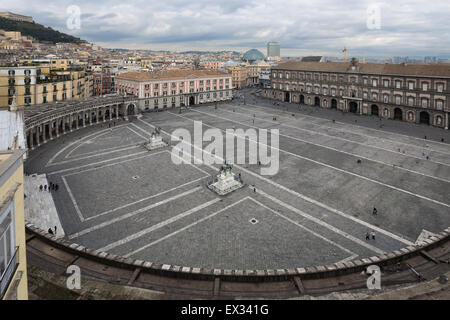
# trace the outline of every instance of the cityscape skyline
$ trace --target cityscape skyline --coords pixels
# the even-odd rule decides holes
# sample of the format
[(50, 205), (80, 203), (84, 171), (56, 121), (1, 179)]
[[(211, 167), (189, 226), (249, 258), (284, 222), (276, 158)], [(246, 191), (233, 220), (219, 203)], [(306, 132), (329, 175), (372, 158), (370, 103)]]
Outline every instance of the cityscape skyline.
[[(309, 55), (340, 56), (343, 48), (347, 47), (349, 56), (372, 56), (377, 57), (400, 56), (434, 56), (449, 57), (450, 45), (449, 32), (444, 19), (450, 11), (446, 1), (435, 1), (431, 7), (424, 1), (400, 1), (396, 3), (361, 1), (348, 1), (344, 6), (328, 0), (322, 0), (311, 3), (303, 1), (282, 1), (272, 4), (266, 1), (226, 1), (190, 3), (180, 0), (163, 3), (134, 0), (122, 5), (119, 1), (98, 2), (94, 4), (88, 1), (34, 1), (30, 3), (20, 0), (13, 3), (0, 1), (0, 9), (32, 16), (35, 21), (107, 48), (143, 49), (179, 51), (198, 50), (206, 51), (227, 50), (245, 51), (254, 47), (264, 53), (268, 41), (281, 42), (282, 56), (305, 56)], [(78, 8), (80, 13), (79, 26), (70, 27), (71, 19), (75, 21), (77, 12), (72, 8)]]

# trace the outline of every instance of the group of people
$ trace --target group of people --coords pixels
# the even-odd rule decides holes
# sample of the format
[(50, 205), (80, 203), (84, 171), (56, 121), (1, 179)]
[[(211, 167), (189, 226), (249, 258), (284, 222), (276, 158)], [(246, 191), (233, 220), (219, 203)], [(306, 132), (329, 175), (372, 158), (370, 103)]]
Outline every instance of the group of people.
[(47, 191), (47, 189), (50, 193), (52, 190), (57, 191), (58, 191), (59, 187), (60, 186), (56, 183), (51, 182), (50, 181), (49, 186), (45, 185), (40, 185), (39, 188), (40, 191)]

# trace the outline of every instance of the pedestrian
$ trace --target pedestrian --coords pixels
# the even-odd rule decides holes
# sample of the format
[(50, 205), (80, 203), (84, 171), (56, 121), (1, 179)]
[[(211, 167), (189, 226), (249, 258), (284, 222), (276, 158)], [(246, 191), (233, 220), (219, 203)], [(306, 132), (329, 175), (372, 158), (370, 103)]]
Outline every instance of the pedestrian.
[(372, 240), (375, 240), (375, 233), (373, 230), (370, 234), (372, 238)]
[(56, 236), (57, 232), (57, 226), (55, 226), (54, 229), (55, 230), (54, 233)]
[(47, 185), (44, 186), (44, 191), (47, 191)]
[(43, 185), (40, 185), (39, 188), (41, 192), (43, 189)]
[(426, 159), (429, 160), (430, 159), (429, 156), (426, 156)]
[(373, 215), (377, 215), (377, 210), (374, 206), (373, 213)]
[(256, 193), (256, 188), (254, 188), (254, 193)]
[(357, 161), (358, 164), (361, 164), (362, 162), (361, 158), (360, 160), (359, 158)]
[(366, 240), (370, 240), (370, 235), (368, 231), (366, 234)]
[(53, 231), (50, 227), (48, 230), (48, 232), (49, 234), (54, 235)]
[(425, 141), (427, 138), (426, 134), (424, 137)]
[(59, 185), (57, 183), (55, 186), (55, 191), (58, 191)]

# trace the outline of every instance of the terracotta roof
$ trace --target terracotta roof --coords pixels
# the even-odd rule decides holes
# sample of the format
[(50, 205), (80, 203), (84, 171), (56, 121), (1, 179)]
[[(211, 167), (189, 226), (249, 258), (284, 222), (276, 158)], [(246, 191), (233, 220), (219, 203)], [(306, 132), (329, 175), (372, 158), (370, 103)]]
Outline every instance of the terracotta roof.
[(230, 77), (231, 75), (227, 73), (217, 71), (199, 70), (169, 70), (171, 71), (155, 72), (148, 72), (134, 71), (123, 73), (117, 76), (116, 75), (116, 79), (120, 79), (136, 81), (166, 80), (185, 79), (191, 79), (209, 77), (226, 76)]
[(286, 62), (274, 67), (274, 69), (293, 70), (336, 72), (363, 73), (372, 74), (381, 74), (400, 75), (419, 76), (450, 77), (450, 64), (418, 64), (414, 63), (408, 64), (390, 64), (368, 63), (357, 63), (356, 70), (351, 70), (351, 63), (339, 62), (326, 62), (322, 63), (318, 62)]

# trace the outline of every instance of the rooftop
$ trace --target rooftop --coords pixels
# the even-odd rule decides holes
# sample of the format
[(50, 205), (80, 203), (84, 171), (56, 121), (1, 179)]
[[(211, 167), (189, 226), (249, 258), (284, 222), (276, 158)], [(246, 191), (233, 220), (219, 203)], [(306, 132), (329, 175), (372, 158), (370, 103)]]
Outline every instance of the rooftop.
[(184, 79), (202, 78), (206, 77), (223, 76), (230, 76), (226, 73), (217, 71), (201, 70), (169, 70), (171, 71), (152, 72), (148, 72), (134, 71), (123, 73), (117, 76), (116, 79), (130, 80), (135, 81), (142, 81), (161, 80)]
[(392, 64), (370, 63), (357, 63), (355, 70), (352, 70), (350, 62), (327, 62), (323, 63), (317, 62), (304, 62), (292, 61), (290, 62), (282, 63), (275, 67), (275, 69), (292, 70), (318, 71), (333, 72), (346, 72), (357, 73), (380, 74), (402, 75), (419, 76), (444, 77), (450, 77), (450, 64)]

